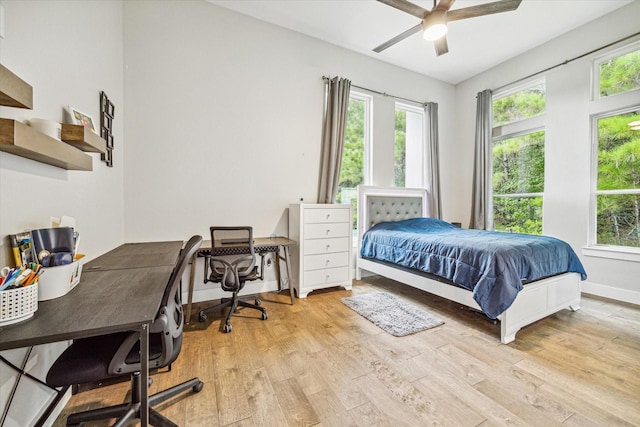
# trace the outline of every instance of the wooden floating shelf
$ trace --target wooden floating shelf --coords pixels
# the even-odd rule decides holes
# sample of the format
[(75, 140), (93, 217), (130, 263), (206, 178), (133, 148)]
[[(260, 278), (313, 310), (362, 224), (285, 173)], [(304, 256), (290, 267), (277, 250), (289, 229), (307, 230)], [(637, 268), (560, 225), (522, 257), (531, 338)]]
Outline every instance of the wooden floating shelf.
[(68, 170), (73, 170), (92, 171), (92, 157), (66, 143), (45, 135), (18, 121), (11, 119), (0, 118), (0, 150), (37, 161)]
[(5, 67), (0, 64), (0, 105), (28, 109), (33, 109), (33, 88)]
[(86, 127), (81, 125), (67, 124), (62, 123), (61, 140), (80, 150), (87, 152), (102, 153), (106, 153), (106, 141), (91, 130)]

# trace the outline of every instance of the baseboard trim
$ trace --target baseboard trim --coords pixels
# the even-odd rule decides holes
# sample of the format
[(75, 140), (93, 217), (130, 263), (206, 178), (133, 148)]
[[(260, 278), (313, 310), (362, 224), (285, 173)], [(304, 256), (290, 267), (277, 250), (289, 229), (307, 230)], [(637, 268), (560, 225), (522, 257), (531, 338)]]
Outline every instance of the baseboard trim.
[(623, 302), (640, 305), (640, 292), (603, 285), (586, 281), (581, 282), (581, 290), (583, 293), (607, 298)]

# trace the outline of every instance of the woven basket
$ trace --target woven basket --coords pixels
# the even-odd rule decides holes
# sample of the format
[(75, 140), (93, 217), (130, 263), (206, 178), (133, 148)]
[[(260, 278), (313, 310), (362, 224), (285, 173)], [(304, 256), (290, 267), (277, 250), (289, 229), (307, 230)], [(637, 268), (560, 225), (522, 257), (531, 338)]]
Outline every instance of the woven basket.
[(22, 321), (28, 319), (34, 315), (38, 308), (38, 284), (37, 283), (27, 286), (9, 290), (0, 291), (0, 325), (4, 326)]

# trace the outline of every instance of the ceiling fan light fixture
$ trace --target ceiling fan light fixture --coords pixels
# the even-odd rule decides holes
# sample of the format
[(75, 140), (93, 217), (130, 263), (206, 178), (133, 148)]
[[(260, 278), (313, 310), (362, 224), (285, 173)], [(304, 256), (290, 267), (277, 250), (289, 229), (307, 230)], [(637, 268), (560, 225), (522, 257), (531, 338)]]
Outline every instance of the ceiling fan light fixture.
[(423, 38), (427, 40), (432, 41), (436, 40), (444, 36), (447, 32), (448, 28), (447, 29), (446, 11), (442, 10), (434, 10), (425, 17), (423, 21)]

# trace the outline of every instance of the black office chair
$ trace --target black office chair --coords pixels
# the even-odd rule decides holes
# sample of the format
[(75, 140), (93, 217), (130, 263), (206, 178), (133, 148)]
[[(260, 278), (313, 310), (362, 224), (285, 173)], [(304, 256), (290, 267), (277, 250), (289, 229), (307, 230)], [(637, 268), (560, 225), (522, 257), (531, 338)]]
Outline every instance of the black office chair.
[[(140, 354), (139, 331), (132, 331), (99, 336), (75, 340), (54, 363), (47, 374), (46, 382), (49, 386), (56, 387), (97, 382), (131, 373), (131, 402), (109, 407), (95, 409), (70, 415), (66, 422), (67, 426), (75, 425), (94, 420), (118, 418), (116, 425), (125, 425), (130, 421), (140, 417)], [(186, 266), (202, 243), (202, 236), (193, 236), (187, 243), (178, 258), (166, 287), (161, 305), (154, 321), (149, 327), (149, 368), (160, 368), (168, 366), (178, 357), (182, 344), (182, 335), (184, 321), (181, 300), (180, 281)], [(198, 392), (202, 390), (204, 383), (196, 377), (181, 384), (155, 394), (149, 397), (149, 422), (155, 426), (177, 426), (151, 407), (167, 400), (188, 389)]]
[[(220, 304), (200, 310), (198, 318), (201, 323), (207, 319), (206, 313), (216, 310), (230, 307), (224, 326), (224, 332), (228, 333), (232, 331), (230, 320), (232, 315), (237, 312), (238, 306), (259, 310), (262, 314), (262, 320), (268, 320), (267, 310), (260, 306), (261, 302), (259, 298), (254, 298), (255, 305), (239, 298), (238, 294), (243, 288), (247, 281), (262, 279), (262, 272), (264, 268), (264, 258), (261, 254), (262, 262), (262, 268), (258, 269), (254, 247), (252, 226), (233, 226), (231, 227), (210, 227), (212, 251), (210, 255), (206, 255), (204, 275), (204, 282), (213, 282), (220, 283), (223, 290), (232, 293), (232, 298), (222, 298)], [(219, 257), (226, 255), (236, 255), (245, 254), (230, 262)]]

